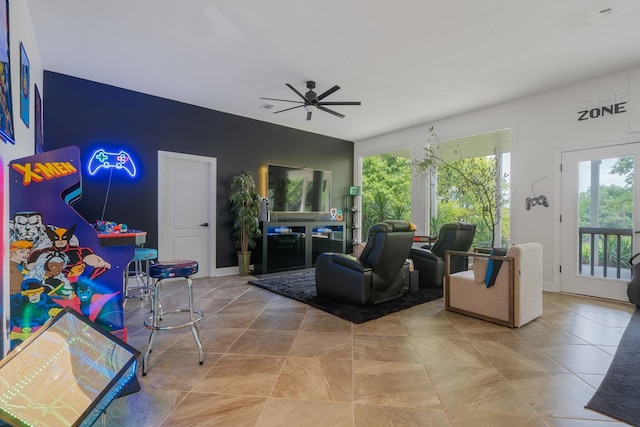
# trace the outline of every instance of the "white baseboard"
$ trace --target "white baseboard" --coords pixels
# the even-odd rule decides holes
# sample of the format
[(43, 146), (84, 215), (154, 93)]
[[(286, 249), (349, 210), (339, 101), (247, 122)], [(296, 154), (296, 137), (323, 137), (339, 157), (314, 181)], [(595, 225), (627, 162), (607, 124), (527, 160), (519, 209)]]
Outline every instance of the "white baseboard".
[(218, 277), (229, 276), (238, 275), (239, 273), (239, 268), (236, 266), (234, 267), (216, 268), (214, 273), (214, 277)]

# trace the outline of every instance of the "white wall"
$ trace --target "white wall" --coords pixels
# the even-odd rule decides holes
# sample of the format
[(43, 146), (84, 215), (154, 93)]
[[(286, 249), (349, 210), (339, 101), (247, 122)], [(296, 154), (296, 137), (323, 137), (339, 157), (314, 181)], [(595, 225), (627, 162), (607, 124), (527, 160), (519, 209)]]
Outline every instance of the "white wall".
[[(9, 31), (11, 74), (11, 84), (13, 111), (13, 118), (15, 133), (15, 144), (0, 142), (0, 154), (4, 171), (5, 182), (1, 186), (2, 191), (1, 198), (4, 204), (4, 217), (2, 223), (5, 239), (2, 254), (3, 271), (2, 283), (9, 284), (8, 236), (9, 217), (8, 212), (9, 205), (8, 192), (8, 163), (12, 160), (34, 154), (35, 123), (34, 114), (34, 84), (37, 85), (42, 99), (44, 99), (43, 76), (43, 68), (40, 54), (33, 29), (30, 13), (26, 1), (11, 1), (9, 5)], [(24, 45), (29, 60), (30, 70), (30, 111), (29, 128), (24, 123), (20, 117), (20, 42)], [(2, 312), (2, 325), (8, 324), (4, 320), (9, 315), (8, 294), (8, 286), (3, 287), (2, 292), (4, 292)], [(5, 353), (8, 348), (8, 343), (5, 333), (2, 333)], [(4, 356), (0, 352), (0, 357)]]
[[(441, 141), (510, 127), (512, 131), (511, 150), (511, 244), (538, 241), (544, 245), (544, 288), (550, 290), (559, 291), (559, 280), (560, 222), (560, 153), (569, 149), (611, 145), (619, 143), (640, 141), (640, 108), (634, 108), (632, 100), (640, 95), (640, 68), (638, 68), (515, 101), (356, 142), (354, 152), (356, 164), (364, 157), (400, 148), (411, 147), (414, 158), (421, 158), (423, 148), (429, 134), (428, 128), (432, 125)], [(615, 98), (627, 101), (627, 112), (578, 122), (578, 111), (588, 104), (609, 98)], [(420, 230), (426, 230), (426, 207), (424, 183), (413, 181), (412, 219)], [(547, 195), (550, 207), (526, 210), (525, 198), (531, 195), (531, 184), (542, 178), (535, 186), (536, 193)], [(361, 186), (359, 170), (354, 180)]]
[[(5, 165), (12, 160), (33, 154), (34, 150), (35, 125), (34, 114), (34, 83), (38, 88), (41, 96), (44, 100), (43, 75), (43, 68), (37, 43), (33, 29), (29, 9), (25, 1), (11, 1), (9, 7), (11, 82), (13, 110), (13, 119), (15, 131), (15, 144), (7, 144), (0, 141), (0, 154)], [(20, 45), (21, 41), (24, 46), (29, 60), (30, 70), (30, 118), (28, 129), (20, 117)]]

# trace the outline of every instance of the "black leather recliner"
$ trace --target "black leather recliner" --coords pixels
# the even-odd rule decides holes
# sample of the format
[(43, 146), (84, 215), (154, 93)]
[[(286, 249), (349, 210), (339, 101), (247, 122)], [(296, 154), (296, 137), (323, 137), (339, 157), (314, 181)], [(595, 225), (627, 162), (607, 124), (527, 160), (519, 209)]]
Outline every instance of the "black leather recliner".
[[(464, 251), (465, 252), (469, 250), (475, 236), (476, 228), (476, 224), (462, 222), (444, 224), (441, 228), (437, 239), (430, 249), (424, 246), (421, 248), (412, 248), (409, 256), (414, 265), (414, 269), (419, 272), (419, 283), (420, 287), (431, 287), (443, 285), (444, 271), (444, 256), (446, 250)], [(466, 269), (468, 259), (463, 257), (452, 256), (450, 262), (450, 272), (453, 273)]]
[(352, 255), (337, 253), (323, 253), (318, 256), (315, 269), (316, 281), (316, 287), (318, 296), (338, 302), (355, 305), (384, 302), (398, 298), (403, 294), (404, 289), (408, 286), (409, 268), (407, 261), (414, 237), (415, 227), (408, 221), (386, 221), (374, 225), (369, 232), (367, 243), (358, 259)]

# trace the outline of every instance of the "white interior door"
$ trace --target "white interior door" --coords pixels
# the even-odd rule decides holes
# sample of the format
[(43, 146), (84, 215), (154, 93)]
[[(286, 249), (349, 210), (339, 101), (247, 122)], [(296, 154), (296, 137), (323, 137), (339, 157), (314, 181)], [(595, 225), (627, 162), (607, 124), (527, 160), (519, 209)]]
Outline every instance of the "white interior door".
[(640, 142), (562, 153), (562, 163), (561, 282), (560, 291), (623, 301), (628, 301), (626, 290), (630, 275), (629, 257), (640, 249), (638, 215), (635, 215), (638, 197), (638, 176), (634, 172), (640, 153)]
[(159, 257), (164, 260), (175, 259), (189, 259), (199, 262), (199, 271), (196, 277), (209, 277), (215, 275), (215, 241), (216, 225), (215, 210), (216, 192), (215, 179), (217, 174), (215, 158), (159, 151), (158, 164), (159, 187), (158, 194), (159, 229), (158, 233), (159, 249)]

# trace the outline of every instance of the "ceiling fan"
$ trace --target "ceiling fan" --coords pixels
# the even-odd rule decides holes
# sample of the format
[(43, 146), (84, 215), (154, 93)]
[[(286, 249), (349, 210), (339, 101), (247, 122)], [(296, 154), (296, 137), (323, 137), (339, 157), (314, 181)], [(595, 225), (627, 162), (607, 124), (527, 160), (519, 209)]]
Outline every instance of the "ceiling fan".
[(306, 87), (309, 89), (304, 95), (296, 89), (290, 84), (285, 85), (295, 92), (303, 101), (269, 98), (261, 97), (260, 99), (297, 103), (301, 104), (300, 105), (273, 112), (275, 114), (303, 107), (307, 113), (306, 120), (310, 120), (314, 109), (321, 110), (341, 118), (346, 116), (330, 109), (325, 106), (344, 105), (361, 105), (361, 102), (340, 101), (328, 102), (323, 101), (323, 99), (340, 89), (340, 88), (337, 84), (319, 95), (317, 95), (314, 91), (316, 84), (314, 81), (307, 81)]

